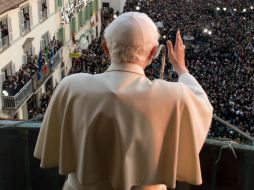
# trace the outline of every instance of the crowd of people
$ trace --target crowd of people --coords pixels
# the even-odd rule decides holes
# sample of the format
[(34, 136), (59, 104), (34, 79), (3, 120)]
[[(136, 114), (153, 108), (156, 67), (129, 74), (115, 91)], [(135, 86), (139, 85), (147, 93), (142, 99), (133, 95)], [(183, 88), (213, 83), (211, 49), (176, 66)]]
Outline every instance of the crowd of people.
[(52, 91), (51, 90), (47, 90), (47, 92), (42, 94), (40, 100), (39, 105), (37, 106), (33, 104), (32, 103), (29, 107), (28, 105), (28, 119), (38, 118), (39, 116), (43, 116), (45, 113), (49, 103), (52, 95)]
[[(238, 0), (234, 1), (229, 1), (209, 0), (205, 2), (198, 0), (189, 1), (183, 0), (174, 1), (153, 0), (149, 1), (127, 1), (125, 11), (137, 10), (137, 6), (140, 11), (148, 14), (156, 22), (162, 22), (164, 26), (159, 29), (162, 36), (161, 43), (165, 43), (168, 38), (174, 41), (174, 34), (176, 30), (180, 29), (183, 36), (192, 36), (192, 42), (185, 41), (185, 43), (190, 44), (186, 51), (186, 60), (189, 70), (197, 79), (201, 84), (207, 93), (214, 108), (214, 114), (231, 123), (252, 136), (254, 136), (254, 45), (253, 41), (254, 33), (254, 5), (253, 1), (247, 0), (242, 1)], [(213, 126), (209, 132), (210, 137), (230, 138), (238, 141), (241, 136), (228, 128), (223, 127), (214, 121)], [(166, 80), (172, 76), (172, 69), (166, 69)]]
[(6, 79), (3, 83), (2, 90), (5, 94), (4, 95), (10, 96), (14, 96), (24, 87), (34, 74), (35, 73), (36, 73), (38, 69), (37, 62), (37, 57), (35, 56), (28, 56), (27, 59), (27, 63), (22, 65), (22, 69), (21, 67), (20, 70), (13, 75), (11, 76), (7, 76), (7, 81)]
[[(159, 0), (140, 1), (138, 0), (127, 0), (124, 11), (139, 11), (148, 14), (158, 25), (161, 36), (160, 43), (164, 45), (169, 38), (174, 42), (176, 31), (180, 29), (182, 35), (185, 40), (186, 48), (186, 62), (190, 71), (197, 79), (201, 84), (207, 93), (214, 108), (214, 114), (237, 127), (251, 136), (254, 136), (254, 26), (254, 3), (249, 0), (239, 1), (241, 0), (230, 1), (209, 0), (205, 2), (198, 0), (167, 0), (169, 1)], [(90, 45), (88, 49), (83, 51), (80, 58), (73, 60), (73, 67), (71, 73), (84, 72), (88, 72), (93, 74), (104, 72), (109, 65), (109, 61), (100, 47), (102, 37), (93, 41)], [(237, 141), (246, 141), (242, 136), (224, 125), (214, 120), (209, 135), (212, 138), (218, 138), (229, 139)], [(151, 80), (159, 78), (161, 65), (160, 60), (154, 60), (152, 64), (145, 70), (146, 74)], [(103, 27), (106, 27), (116, 15), (112, 9), (105, 8), (103, 12)], [(177, 80), (177, 76), (167, 60), (164, 76), (164, 80), (173, 81)]]

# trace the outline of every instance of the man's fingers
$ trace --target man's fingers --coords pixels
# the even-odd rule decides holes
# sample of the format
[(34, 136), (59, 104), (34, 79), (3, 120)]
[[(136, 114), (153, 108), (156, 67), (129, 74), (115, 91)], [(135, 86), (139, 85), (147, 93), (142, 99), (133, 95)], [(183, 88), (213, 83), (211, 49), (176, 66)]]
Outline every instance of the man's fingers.
[(170, 60), (173, 61), (175, 60), (174, 50), (173, 45), (171, 41), (167, 41), (167, 45), (169, 57)]
[(176, 34), (176, 45), (179, 47), (181, 47), (183, 44), (182, 38), (181, 37), (180, 30), (178, 30)]
[(174, 54), (173, 45), (171, 41), (167, 41), (167, 46), (169, 54), (173, 55)]

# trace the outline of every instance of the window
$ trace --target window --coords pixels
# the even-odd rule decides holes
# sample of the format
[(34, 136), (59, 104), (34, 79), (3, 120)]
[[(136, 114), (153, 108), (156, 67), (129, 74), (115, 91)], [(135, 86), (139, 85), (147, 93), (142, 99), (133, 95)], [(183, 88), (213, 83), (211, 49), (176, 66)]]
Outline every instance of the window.
[(27, 49), (22, 57), (23, 65), (26, 65), (29, 61), (27, 60), (31, 60), (31, 58), (34, 54), (34, 48), (33, 47), (29, 47), (31, 48)]
[(32, 15), (31, 11), (32, 9), (28, 5), (24, 7), (19, 11), (19, 17), (20, 27), (20, 31), (21, 35), (23, 35), (30, 31), (32, 23), (32, 18), (31, 14)]
[(0, 50), (4, 47), (8, 46), (9, 44), (9, 37), (8, 22), (6, 17), (5, 19), (1, 20), (0, 23), (0, 36), (1, 34), (0, 43)]
[(42, 34), (41, 41), (41, 49), (44, 50), (47, 46), (48, 48), (50, 40), (50, 36), (49, 32), (46, 32), (43, 36)]
[(39, 1), (38, 2), (38, 7), (39, 21), (41, 22), (48, 18), (48, 9), (49, 11), (48, 6), (48, 1), (46, 0), (41, 0)]
[(7, 80), (9, 76), (13, 75), (11, 74), (15, 72), (12, 70), (13, 66), (12, 62), (10, 62), (10, 63), (9, 63), (4, 67), (1, 69), (1, 71), (4, 75), (4, 79)]

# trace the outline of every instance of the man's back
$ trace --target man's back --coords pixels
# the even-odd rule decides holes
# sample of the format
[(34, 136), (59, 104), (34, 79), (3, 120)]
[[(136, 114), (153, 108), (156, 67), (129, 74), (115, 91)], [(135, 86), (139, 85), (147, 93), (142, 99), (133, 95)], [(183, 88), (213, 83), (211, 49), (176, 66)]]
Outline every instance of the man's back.
[[(55, 156), (55, 161), (60, 158), (60, 172), (64, 174), (72, 172), (77, 173), (77, 177), (80, 184), (89, 184), (101, 181), (109, 181), (115, 189), (123, 190), (139, 184), (156, 184), (162, 182), (173, 188), (178, 177), (181, 181), (182, 176), (188, 175), (196, 183), (200, 183), (200, 173), (198, 153), (205, 138), (206, 134), (201, 134), (201, 138), (197, 140), (192, 130), (202, 130), (202, 127), (210, 125), (200, 121), (199, 114), (189, 108), (188, 103), (195, 104), (194, 108), (200, 104), (199, 108), (205, 117), (205, 111), (209, 114), (212, 110), (208, 101), (203, 96), (203, 89), (199, 89), (198, 82), (196, 87), (202, 97), (196, 97), (183, 83), (174, 83), (158, 80), (152, 82), (145, 77), (142, 68), (136, 65), (130, 64), (128, 65), (112, 65), (105, 73), (96, 75), (78, 74), (67, 77), (56, 90), (49, 108), (52, 111), (45, 116), (43, 125), (50, 125), (60, 126), (59, 142), (56, 146), (64, 147)], [(43, 152), (50, 154), (54, 145)], [(45, 160), (45, 165), (49, 162), (53, 164), (52, 160)], [(54, 118), (53, 123), (44, 123)], [(193, 112), (199, 116), (191, 117)], [(54, 130), (49, 128), (52, 132), (46, 132), (53, 134)], [(206, 100), (207, 106), (202, 105)]]

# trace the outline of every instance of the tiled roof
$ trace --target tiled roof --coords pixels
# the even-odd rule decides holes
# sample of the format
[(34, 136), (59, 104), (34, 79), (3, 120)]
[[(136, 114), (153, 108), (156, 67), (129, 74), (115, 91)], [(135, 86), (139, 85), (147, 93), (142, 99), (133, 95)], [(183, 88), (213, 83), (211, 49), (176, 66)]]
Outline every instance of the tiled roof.
[(0, 0), (0, 14), (1, 14), (7, 11), (16, 7), (22, 3), (28, 0)]

